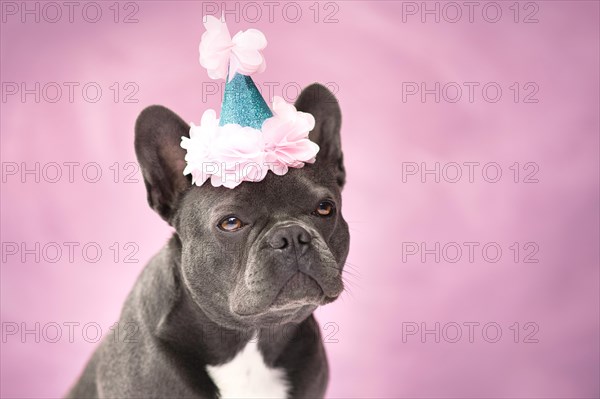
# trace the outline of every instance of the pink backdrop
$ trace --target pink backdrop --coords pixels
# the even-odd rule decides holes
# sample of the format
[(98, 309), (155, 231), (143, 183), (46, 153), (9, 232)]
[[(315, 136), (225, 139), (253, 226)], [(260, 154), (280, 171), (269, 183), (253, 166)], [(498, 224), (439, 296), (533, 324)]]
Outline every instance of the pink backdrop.
[[(337, 93), (343, 112), (343, 141), (348, 177), (343, 210), (352, 232), (347, 295), (318, 311), (332, 369), (328, 397), (599, 397), (599, 161), (599, 4), (593, 1), (556, 1), (484, 3), (341, 1), (334, 2), (256, 3), (227, 2), (230, 31), (258, 27), (268, 36), (267, 71), (256, 79), (265, 96), (280, 95), (293, 102), (299, 88), (315, 81), (326, 83)], [(73, 382), (95, 347), (96, 325), (106, 336), (141, 268), (169, 237), (171, 231), (147, 206), (133, 150), (133, 122), (143, 107), (157, 103), (170, 107), (188, 121), (198, 122), (205, 107), (219, 107), (220, 92), (197, 62), (203, 11), (221, 10), (222, 3), (143, 1), (117, 4), (76, 2), (72, 12), (62, 3), (2, 2), (1, 52), (2, 214), (1, 315), (2, 319), (1, 388), (2, 397), (60, 397)]]

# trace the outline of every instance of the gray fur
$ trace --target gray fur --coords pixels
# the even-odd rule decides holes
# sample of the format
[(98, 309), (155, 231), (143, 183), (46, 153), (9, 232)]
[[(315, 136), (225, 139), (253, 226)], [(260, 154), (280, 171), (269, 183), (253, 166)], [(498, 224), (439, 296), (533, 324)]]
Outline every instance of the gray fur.
[[(254, 335), (258, 333), (258, 346), (268, 366), (283, 368), (291, 386), (291, 397), (324, 397), (328, 376), (328, 366), (318, 326), (312, 314), (318, 306), (335, 300), (343, 290), (341, 274), (349, 249), (348, 227), (341, 214), (341, 189), (346, 180), (339, 135), (341, 114), (335, 97), (323, 86), (315, 84), (305, 89), (296, 103), (298, 110), (313, 113), (317, 124), (309, 137), (321, 147), (315, 163), (279, 176), (269, 172), (263, 181), (256, 183), (245, 182), (232, 190), (223, 187), (213, 188), (209, 182), (200, 187), (194, 186), (183, 174), (185, 152), (179, 145), (181, 136), (188, 136), (189, 127), (178, 116), (164, 107), (152, 106), (142, 112), (136, 124), (135, 149), (142, 169), (150, 206), (175, 229), (176, 233), (162, 250), (146, 266), (125, 303), (119, 320), (120, 334), (105, 338), (66, 397), (73, 398), (215, 398), (220, 394), (206, 371), (206, 365), (220, 365), (233, 358)], [(217, 228), (219, 220), (232, 213), (249, 224), (237, 232), (225, 232)], [(312, 212), (325, 199), (334, 201), (336, 210), (332, 217), (319, 217)]]

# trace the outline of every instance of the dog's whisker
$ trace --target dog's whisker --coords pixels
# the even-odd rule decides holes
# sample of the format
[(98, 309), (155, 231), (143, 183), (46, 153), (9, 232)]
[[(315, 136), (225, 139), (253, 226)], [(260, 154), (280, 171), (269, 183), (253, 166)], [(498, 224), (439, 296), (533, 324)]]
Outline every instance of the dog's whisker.
[(357, 278), (362, 278), (361, 274), (353, 270), (349, 269), (343, 269), (343, 272), (341, 272), (345, 275), (351, 276)]
[(344, 298), (344, 294), (347, 294), (353, 300), (355, 300), (355, 298), (354, 294), (353, 294), (351, 289), (345, 286), (343, 292), (344, 293), (339, 297)]
[(351, 270), (354, 274), (359, 275), (361, 274), (357, 266), (356, 266), (352, 264), (347, 262), (346, 264), (345, 262), (344, 268), (345, 272), (347, 270)]
[(343, 275), (342, 277), (342, 281), (347, 282), (353, 287), (360, 288), (361, 282), (361, 281), (358, 277), (349, 275)]
[(342, 276), (342, 280), (345, 286), (347, 285), (347, 286), (358, 289), (361, 289), (361, 287), (358, 282), (347, 279), (349, 278), (343, 277)]

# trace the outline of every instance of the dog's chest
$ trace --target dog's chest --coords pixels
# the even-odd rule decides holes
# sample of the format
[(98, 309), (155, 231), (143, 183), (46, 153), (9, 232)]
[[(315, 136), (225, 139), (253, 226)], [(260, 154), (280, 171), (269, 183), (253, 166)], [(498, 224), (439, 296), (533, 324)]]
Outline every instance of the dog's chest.
[(256, 342), (249, 342), (232, 360), (227, 363), (217, 366), (207, 366), (207, 372), (219, 390), (221, 398), (286, 398), (289, 388), (289, 384), (283, 369), (268, 367), (265, 363)]

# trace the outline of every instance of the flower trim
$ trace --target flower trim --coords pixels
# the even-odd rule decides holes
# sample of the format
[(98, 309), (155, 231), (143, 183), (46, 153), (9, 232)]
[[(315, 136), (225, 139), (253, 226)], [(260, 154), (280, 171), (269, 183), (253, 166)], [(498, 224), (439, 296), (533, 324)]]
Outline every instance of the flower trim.
[(307, 163), (314, 163), (320, 146), (308, 139), (309, 132), (314, 129), (315, 119), (311, 114), (299, 111), (292, 105), (287, 103), (280, 97), (275, 97), (273, 103), (274, 116), (266, 119), (260, 130), (235, 124), (220, 126), (214, 110), (210, 109), (204, 112), (199, 126), (191, 124), (189, 137), (182, 137), (181, 145), (187, 152), (185, 158), (187, 164), (182, 174), (192, 176), (192, 183), (200, 187), (209, 179), (214, 187), (224, 186), (231, 189), (236, 187), (244, 181), (255, 182), (263, 180), (269, 170), (278, 175), (284, 175), (291, 168), (301, 168)]

